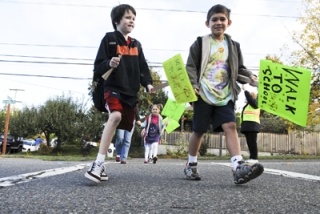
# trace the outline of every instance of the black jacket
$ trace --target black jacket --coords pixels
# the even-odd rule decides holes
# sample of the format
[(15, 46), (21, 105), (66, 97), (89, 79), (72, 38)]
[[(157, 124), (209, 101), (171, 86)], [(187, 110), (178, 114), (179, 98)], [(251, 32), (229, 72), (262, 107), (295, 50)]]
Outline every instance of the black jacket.
[(118, 31), (106, 33), (101, 42), (98, 51), (94, 64), (94, 72), (96, 72), (100, 75), (102, 75), (110, 69), (109, 63), (112, 57), (119, 55), (121, 55), (120, 65), (115, 69), (109, 77), (104, 83), (104, 87), (105, 91), (111, 91), (117, 93), (121, 101), (130, 105), (131, 106), (136, 106), (137, 97), (138, 91), (139, 93), (140, 84), (146, 88), (148, 84), (152, 84), (153, 83), (150, 71), (142, 50), (141, 44), (138, 40), (131, 38), (131, 42), (128, 46), (126, 40), (122, 34)]

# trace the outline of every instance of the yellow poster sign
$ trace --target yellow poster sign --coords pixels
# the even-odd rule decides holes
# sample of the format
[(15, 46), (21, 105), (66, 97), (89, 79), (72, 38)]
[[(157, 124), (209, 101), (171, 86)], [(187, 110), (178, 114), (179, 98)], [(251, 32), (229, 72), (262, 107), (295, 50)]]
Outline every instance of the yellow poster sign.
[(192, 102), (197, 100), (197, 97), (192, 86), (190, 81), (181, 56), (182, 55), (178, 54), (169, 59), (164, 62), (163, 61), (163, 65), (165, 72), (167, 78), (175, 99), (177, 103), (181, 103)]
[(280, 116), (301, 126), (306, 126), (307, 120), (310, 93), (311, 71), (304, 68), (291, 67), (280, 64), (274, 63), (271, 61), (265, 60), (261, 60), (260, 65), (258, 95), (258, 104), (260, 108), (273, 114)]

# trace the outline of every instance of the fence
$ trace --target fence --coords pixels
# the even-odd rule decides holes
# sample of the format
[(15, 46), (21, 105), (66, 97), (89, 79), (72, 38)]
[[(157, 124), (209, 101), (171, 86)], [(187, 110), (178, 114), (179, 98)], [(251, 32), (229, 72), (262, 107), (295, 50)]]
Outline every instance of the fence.
[[(261, 133), (258, 134), (258, 148), (259, 152), (265, 152), (283, 154), (290, 154), (313, 155), (320, 155), (320, 133), (312, 132), (292, 132), (288, 134)], [(188, 144), (191, 133), (189, 132), (173, 132), (169, 134), (165, 133), (164, 138), (164, 144), (173, 145), (184, 143)], [(206, 134), (206, 137), (203, 139), (209, 144), (209, 148), (220, 149), (226, 149), (225, 137), (223, 133), (218, 133), (214, 134)], [(241, 150), (248, 151), (246, 141), (244, 135), (239, 134)]]

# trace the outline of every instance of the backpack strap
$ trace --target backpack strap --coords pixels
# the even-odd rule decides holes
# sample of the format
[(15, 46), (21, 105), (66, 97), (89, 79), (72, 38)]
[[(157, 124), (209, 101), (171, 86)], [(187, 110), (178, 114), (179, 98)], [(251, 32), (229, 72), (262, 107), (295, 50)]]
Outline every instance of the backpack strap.
[(108, 41), (108, 55), (110, 58), (118, 56), (117, 55), (117, 48), (118, 44), (117, 46), (116, 33), (114, 32), (108, 32), (110, 33), (106, 33), (106, 34)]
[(147, 136), (150, 126), (150, 120), (149, 122), (150, 118), (150, 115), (147, 115), (146, 118), (146, 126), (147, 124), (146, 129), (146, 134), (145, 135)]
[[(105, 45), (105, 48), (104, 48), (107, 52), (108, 53), (107, 57), (111, 58), (117, 56), (117, 46), (116, 33), (114, 32), (107, 32), (105, 36), (105, 37), (107, 40), (104, 45)], [(95, 73), (97, 72), (93, 72), (93, 80), (96, 81), (104, 82), (103, 78), (98, 74)]]
[[(200, 37), (197, 37), (197, 42), (199, 47), (198, 56), (199, 61), (198, 62), (196, 66), (198, 74), (202, 73), (201, 72), (201, 67), (202, 51), (202, 37), (198, 36)], [(198, 83), (199, 81), (200, 75), (198, 75)]]
[(197, 41), (199, 46), (199, 53), (198, 51), (199, 60), (198, 64), (195, 66), (197, 66), (197, 70), (200, 70), (201, 68), (201, 64), (202, 50), (202, 37), (198, 36), (200, 37), (197, 37)]
[(163, 121), (162, 123), (162, 121), (163, 119), (161, 115), (159, 113), (158, 125), (159, 123), (159, 131), (161, 135), (162, 126)]

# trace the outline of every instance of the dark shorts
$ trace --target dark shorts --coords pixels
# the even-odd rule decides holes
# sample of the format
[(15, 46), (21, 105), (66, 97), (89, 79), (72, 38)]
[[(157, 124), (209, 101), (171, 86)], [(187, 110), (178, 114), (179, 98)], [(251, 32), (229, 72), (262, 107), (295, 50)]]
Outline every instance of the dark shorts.
[(199, 133), (205, 133), (209, 130), (210, 124), (212, 124), (212, 128), (214, 132), (222, 132), (223, 130), (221, 126), (223, 124), (236, 121), (234, 105), (234, 101), (230, 101), (224, 106), (213, 106), (208, 104), (204, 101), (203, 101), (201, 97), (198, 97), (198, 101), (194, 102), (193, 107), (194, 111), (193, 122), (193, 131)]
[(113, 95), (113, 93), (109, 91), (107, 91), (104, 93), (104, 97), (106, 101), (106, 108), (107, 108), (109, 112), (117, 111), (121, 112), (122, 118), (119, 125), (118, 125), (117, 129), (123, 129), (129, 131), (131, 131), (132, 130), (135, 117), (135, 108), (125, 104), (126, 103), (121, 102), (121, 101), (117, 95)]

